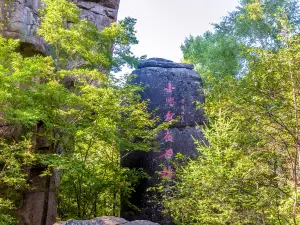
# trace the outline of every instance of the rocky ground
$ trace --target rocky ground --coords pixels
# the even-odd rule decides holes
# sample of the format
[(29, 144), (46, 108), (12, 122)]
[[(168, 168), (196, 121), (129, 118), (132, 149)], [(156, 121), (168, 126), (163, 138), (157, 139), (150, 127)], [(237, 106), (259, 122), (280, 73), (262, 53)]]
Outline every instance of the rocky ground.
[(111, 216), (106, 216), (104, 217), (96, 218), (92, 220), (71, 220), (64, 222), (60, 222), (53, 224), (56, 225), (159, 225), (158, 223), (154, 223), (149, 221), (143, 220), (138, 220), (130, 222), (122, 218), (115, 217)]

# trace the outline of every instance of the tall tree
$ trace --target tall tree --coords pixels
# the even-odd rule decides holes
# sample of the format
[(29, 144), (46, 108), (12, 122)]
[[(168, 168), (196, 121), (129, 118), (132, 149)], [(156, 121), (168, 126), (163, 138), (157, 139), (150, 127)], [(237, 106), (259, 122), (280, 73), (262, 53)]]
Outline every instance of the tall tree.
[[(274, 1), (241, 1), (241, 7), (223, 19), (221, 23), (215, 26), (215, 31), (196, 38), (189, 38), (183, 46), (184, 60), (195, 63), (204, 81), (206, 97), (205, 109), (210, 122), (205, 133), (210, 145), (198, 147), (203, 156), (196, 160), (188, 162), (187, 167), (178, 168), (178, 175), (179, 181), (175, 184), (174, 192), (166, 197), (166, 206), (173, 214), (178, 224), (196, 224), (200, 221), (204, 224), (299, 224), (299, 199), (298, 195), (299, 175), (299, 146), (298, 142), (299, 130), (299, 75), (298, 71), (299, 27), (298, 17), (299, 7), (296, 1)], [(224, 38), (231, 41), (239, 47), (234, 51), (233, 45), (228, 44), (228, 50), (223, 43)], [(227, 56), (218, 52), (232, 52)], [(190, 194), (192, 189), (198, 198)], [(229, 61), (228, 65), (217, 66)], [(229, 188), (224, 190), (222, 184)], [(191, 207), (185, 208), (184, 203)], [(181, 222), (180, 217), (186, 219)], [(244, 168), (239, 168), (239, 163)]]
[[(114, 24), (100, 32), (95, 26), (86, 20), (80, 19), (80, 11), (75, 4), (65, 0), (44, 0), (46, 6), (42, 11), (42, 18), (41, 27), (38, 32), (52, 47), (52, 56), (45, 57), (41, 56), (23, 57), (17, 50), (19, 41), (0, 38), (0, 104), (1, 120), (7, 121), (10, 125), (21, 128), (21, 135), (13, 139), (1, 138), (0, 163), (1, 172), (0, 177), (1, 190), (0, 199), (0, 210), (5, 209), (6, 214), (1, 214), (0, 218), (4, 224), (14, 223), (12, 208), (18, 208), (23, 201), (18, 193), (36, 188), (31, 186), (26, 169), (31, 167), (38, 166), (45, 169), (39, 176), (51, 177), (55, 174), (60, 174), (61, 180), (59, 204), (61, 216), (65, 219), (73, 217), (88, 218), (103, 215), (117, 215), (119, 207), (118, 197), (122, 191), (123, 196), (129, 196), (138, 177), (144, 174), (135, 171), (128, 171), (119, 167), (120, 150), (148, 150), (156, 131), (153, 127), (156, 119), (151, 119), (147, 111), (147, 104), (140, 101), (139, 92), (141, 87), (129, 85), (118, 86), (118, 82), (109, 75), (109, 70), (132, 57), (129, 46), (137, 42), (133, 26), (136, 20), (127, 19), (119, 24)], [(46, 142), (47, 151), (38, 151), (36, 139)], [(45, 193), (49, 194), (50, 188), (55, 188), (50, 182)], [(46, 223), (47, 216), (42, 218), (42, 223)], [(111, 49), (114, 49), (116, 54), (112, 56)]]
[[(287, 182), (281, 182), (279, 187), (275, 181), (274, 176), (279, 179), (270, 166), (268, 161), (276, 157), (275, 154), (258, 152), (259, 146), (255, 147), (251, 146), (245, 147), (244, 141), (243, 132), (237, 123), (240, 122), (232, 119), (226, 119), (226, 114), (220, 113), (214, 122), (210, 126), (203, 131), (209, 145), (197, 142), (198, 150), (201, 155), (197, 159), (189, 161), (187, 165), (183, 167), (178, 167), (176, 171), (177, 180), (174, 186), (169, 187), (168, 193), (164, 199), (164, 204), (166, 208), (166, 212), (171, 214), (176, 224), (285, 224), (290, 221), (291, 208), (286, 208), (286, 202), (290, 201), (292, 189)], [(267, 159), (263, 161), (263, 156)]]

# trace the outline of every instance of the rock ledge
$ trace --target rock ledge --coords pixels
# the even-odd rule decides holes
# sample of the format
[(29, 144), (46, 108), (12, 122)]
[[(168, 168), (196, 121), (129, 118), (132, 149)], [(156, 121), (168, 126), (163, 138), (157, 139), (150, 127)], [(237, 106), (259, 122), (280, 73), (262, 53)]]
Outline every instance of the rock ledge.
[(172, 61), (160, 58), (150, 58), (148, 59), (143, 61), (139, 63), (138, 69), (140, 69), (148, 67), (152, 67), (169, 68), (185, 68), (191, 70), (195, 69), (193, 68), (195, 67), (191, 64), (175, 63)]
[(106, 216), (102, 217), (96, 218), (92, 220), (69, 220), (65, 222), (60, 222), (53, 224), (56, 225), (159, 225), (158, 223), (154, 223), (146, 220), (138, 220), (130, 222), (122, 218), (120, 218), (112, 216)]

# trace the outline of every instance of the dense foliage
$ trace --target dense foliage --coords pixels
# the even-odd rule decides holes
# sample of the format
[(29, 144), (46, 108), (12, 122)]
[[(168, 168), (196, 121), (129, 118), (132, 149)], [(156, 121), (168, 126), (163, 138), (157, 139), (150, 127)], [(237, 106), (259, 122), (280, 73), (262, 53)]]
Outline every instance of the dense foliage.
[[(135, 59), (130, 52), (130, 45), (137, 43), (134, 28), (135, 20), (128, 18), (119, 24), (115, 23), (101, 31), (88, 21), (79, 18), (80, 11), (75, 4), (65, 0), (44, 0), (46, 7), (41, 11), (42, 19), (38, 33), (51, 45), (50, 56), (37, 55), (27, 58), (18, 51), (19, 41), (0, 37), (0, 122), (10, 129), (0, 135), (0, 224), (11, 224), (15, 223), (13, 211), (22, 205), (22, 192), (34, 189), (28, 181), (28, 171), (33, 166), (44, 168), (42, 176), (50, 178), (52, 176), (60, 177), (59, 196), (59, 216), (64, 219), (75, 218), (86, 219), (103, 215), (118, 215), (120, 206), (120, 193), (124, 198), (129, 196), (140, 177), (145, 175), (141, 172), (120, 168), (120, 150), (148, 150), (151, 142), (157, 130), (153, 129), (155, 122), (147, 111), (147, 102), (141, 102), (138, 93), (141, 87), (123, 83), (111, 76), (107, 71), (120, 66), (127, 61), (133, 63)], [(39, 148), (41, 142), (47, 143)]]
[[(120, 210), (120, 199), (125, 200), (129, 197), (140, 179), (146, 176), (142, 171), (120, 168), (120, 151), (148, 150), (153, 147), (153, 138), (160, 128), (155, 127), (156, 122), (147, 111), (147, 102), (142, 102), (138, 94), (143, 88), (116, 79), (108, 71), (117, 70), (126, 62), (133, 67), (138, 60), (130, 53), (130, 45), (137, 43), (134, 28), (135, 20), (128, 18), (101, 31), (88, 21), (80, 19), (80, 10), (71, 2), (64, 0), (43, 0), (46, 6), (41, 12), (41, 26), (37, 33), (51, 45), (47, 57), (42, 54), (28, 57), (20, 52), (19, 41), (0, 37), (0, 224), (17, 224), (15, 211), (22, 205), (22, 193), (36, 189), (30, 182), (29, 170), (34, 167), (43, 168), (41, 176), (48, 179), (59, 178), (57, 184), (59, 215), (62, 219), (76, 218), (87, 219), (104, 215), (118, 215)], [(203, 131), (206, 138), (205, 143), (196, 141), (200, 157), (185, 162), (179, 157), (180, 164), (174, 163), (177, 175), (171, 183), (167, 178), (161, 187), (165, 209), (177, 224), (300, 224), (299, 206), (300, 136), (299, 130), (300, 58), (300, 9), (297, 0), (241, 0), (239, 7), (214, 26), (214, 31), (195, 37), (188, 37), (182, 47), (184, 61), (194, 63), (203, 80), (206, 103), (204, 107), (209, 121)]]
[(299, 171), (300, 167), (299, 156), (299, 98), (300, 88), (299, 59), (300, 37), (298, 33), (300, 24), (298, 18), (300, 11), (297, 1), (289, 0), (280, 1), (272, 0), (259, 1), (253, 0), (246, 1), (242, 0), (240, 7), (222, 20), (221, 24), (216, 24), (214, 32), (208, 32), (198, 37), (189, 37), (182, 47), (184, 55), (184, 60), (195, 64), (204, 81), (204, 90), (206, 97), (205, 109), (209, 122), (204, 132), (209, 145), (198, 143), (198, 149), (201, 155), (198, 159), (189, 161), (186, 166), (177, 168), (177, 179), (169, 194), (164, 196), (166, 209), (172, 216), (177, 224), (299, 224), (300, 220), (299, 209)]

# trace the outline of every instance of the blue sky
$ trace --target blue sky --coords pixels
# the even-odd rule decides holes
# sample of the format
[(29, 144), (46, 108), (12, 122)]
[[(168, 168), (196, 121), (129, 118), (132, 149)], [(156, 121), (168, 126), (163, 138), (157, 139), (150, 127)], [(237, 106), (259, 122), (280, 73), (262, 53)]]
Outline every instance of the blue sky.
[(118, 17), (119, 20), (129, 16), (137, 19), (136, 29), (137, 31), (137, 37), (140, 43), (132, 48), (133, 53), (139, 56), (146, 54), (148, 58), (153, 57), (159, 57), (168, 59), (179, 62), (182, 57), (180, 46), (188, 35), (198, 35), (202, 34), (206, 31), (211, 29), (211, 23), (217, 23), (229, 12), (235, 9), (238, 4), (238, 0), (121, 0)]

